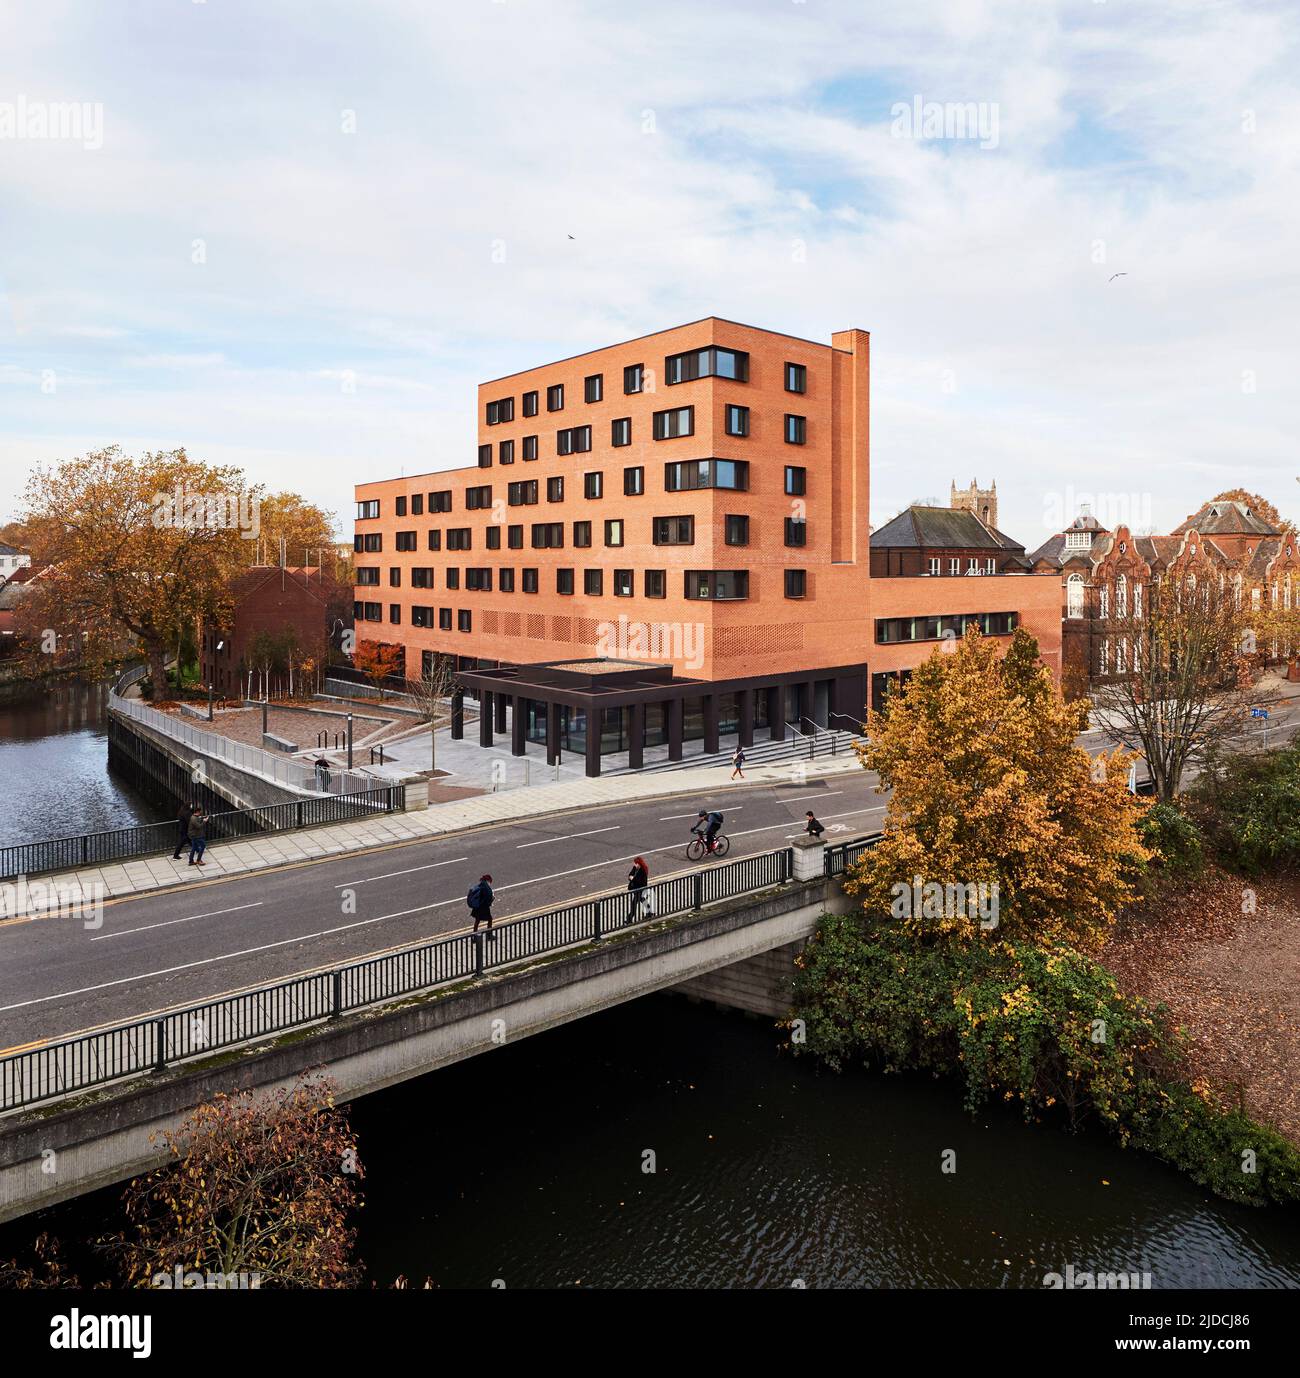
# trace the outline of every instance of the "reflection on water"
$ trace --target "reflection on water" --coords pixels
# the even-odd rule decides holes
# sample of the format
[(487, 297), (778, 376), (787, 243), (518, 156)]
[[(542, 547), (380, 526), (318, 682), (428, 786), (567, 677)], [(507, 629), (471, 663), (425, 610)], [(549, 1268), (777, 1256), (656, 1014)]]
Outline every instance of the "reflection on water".
[(0, 781), (4, 785), (0, 803), (0, 846), (100, 831), (168, 817), (107, 770), (106, 713), (108, 685), (61, 684), (45, 687), (20, 701), (0, 702)]
[[(358, 1101), (352, 1110), (368, 1175), (360, 1245), (371, 1275), (384, 1283), (399, 1273), (447, 1287), (584, 1285), (605, 1287), (861, 1287), (1037, 1287), (1053, 1271), (1150, 1272), (1153, 1287), (1300, 1287), (1300, 1232), (1296, 1212), (1230, 1207), (1148, 1157), (1120, 1150), (1106, 1139), (1029, 1128), (1001, 1109), (970, 1119), (953, 1084), (863, 1074), (834, 1076), (780, 1055), (768, 1025), (657, 995)], [(956, 1173), (940, 1172), (944, 1151), (956, 1152)]]

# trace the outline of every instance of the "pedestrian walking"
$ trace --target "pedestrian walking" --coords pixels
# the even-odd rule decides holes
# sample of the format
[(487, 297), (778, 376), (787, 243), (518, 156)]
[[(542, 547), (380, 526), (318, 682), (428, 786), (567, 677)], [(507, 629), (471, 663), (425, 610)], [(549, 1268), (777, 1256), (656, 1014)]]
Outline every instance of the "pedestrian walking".
[(481, 922), (486, 922), (487, 937), (495, 942), (495, 936), (492, 931), (494, 893), (492, 887), (492, 878), (490, 874), (483, 874), (475, 885), (471, 887), (467, 894), (467, 903), (474, 921), (472, 932), (477, 933)]
[(190, 817), (187, 830), (190, 849), (189, 865), (204, 866), (203, 855), (206, 848), (206, 831), (207, 815), (200, 806), (196, 806)]
[(806, 812), (806, 825), (805, 832), (815, 839), (819, 839), (825, 831), (824, 825), (815, 817), (814, 812), (810, 810)]
[(330, 781), (329, 761), (322, 755), (315, 760), (315, 772), (318, 789), (323, 793), (329, 791)]
[(731, 778), (733, 781), (738, 776), (742, 779), (744, 778), (743, 767), (745, 760), (744, 752), (742, 747), (738, 745), (733, 756), (733, 770)]
[(638, 856), (633, 861), (628, 876), (627, 888), (629, 892), (629, 905), (625, 925), (629, 925), (637, 921), (647, 906), (648, 865), (644, 859)]
[(193, 803), (186, 801), (181, 804), (177, 817), (178, 831), (173, 859), (179, 860), (183, 849), (187, 847), (189, 842), (189, 823), (196, 806)]

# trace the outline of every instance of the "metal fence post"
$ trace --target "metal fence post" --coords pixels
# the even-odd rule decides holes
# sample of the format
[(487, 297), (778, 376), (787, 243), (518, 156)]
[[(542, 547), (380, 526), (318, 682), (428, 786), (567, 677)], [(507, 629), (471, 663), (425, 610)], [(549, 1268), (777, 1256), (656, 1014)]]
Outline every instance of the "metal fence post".
[(474, 931), (471, 935), (474, 949), (474, 975), (476, 979), (481, 978), (484, 974), (483, 951), (483, 935)]
[(160, 1072), (166, 1069), (166, 1018), (160, 1018), (155, 1021), (156, 1054), (155, 1071)]
[(601, 908), (602, 902), (598, 897), (593, 904), (593, 940), (598, 942), (602, 939), (601, 916)]
[(342, 972), (338, 968), (331, 972), (332, 982), (332, 999), (331, 1018), (340, 1018), (342, 1011)]
[(704, 871), (696, 871), (693, 876), (693, 897), (692, 908), (698, 910), (702, 908), (704, 903)]

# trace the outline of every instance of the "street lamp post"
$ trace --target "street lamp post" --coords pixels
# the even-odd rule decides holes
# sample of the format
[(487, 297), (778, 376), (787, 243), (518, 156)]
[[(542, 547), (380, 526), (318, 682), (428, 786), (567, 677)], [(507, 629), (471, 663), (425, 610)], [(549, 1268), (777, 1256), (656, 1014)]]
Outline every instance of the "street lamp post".
[(346, 725), (347, 727), (347, 765), (350, 772), (353, 765), (353, 715), (350, 710), (347, 715)]

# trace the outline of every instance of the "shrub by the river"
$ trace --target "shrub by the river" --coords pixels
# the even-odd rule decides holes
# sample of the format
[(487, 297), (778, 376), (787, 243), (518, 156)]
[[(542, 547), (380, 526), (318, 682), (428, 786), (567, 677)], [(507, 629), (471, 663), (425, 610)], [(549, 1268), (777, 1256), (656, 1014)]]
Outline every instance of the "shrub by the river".
[(1211, 1105), (1203, 1088), (1190, 1089), (1181, 1082), (1182, 1053), (1161, 1012), (1123, 994), (1105, 966), (1069, 947), (999, 941), (973, 945), (925, 944), (892, 922), (870, 922), (860, 913), (826, 918), (800, 960), (794, 1012), (804, 1022), (805, 1042), (793, 1045), (837, 1069), (857, 1064), (893, 1071), (916, 1070), (961, 1077), (971, 1110), (991, 1098), (1018, 1103), (1030, 1121), (1061, 1115), (1072, 1127), (1098, 1122), (1124, 1143), (1150, 1150), (1226, 1198), (1253, 1203), (1300, 1200), (1300, 1154), (1276, 1133)]

